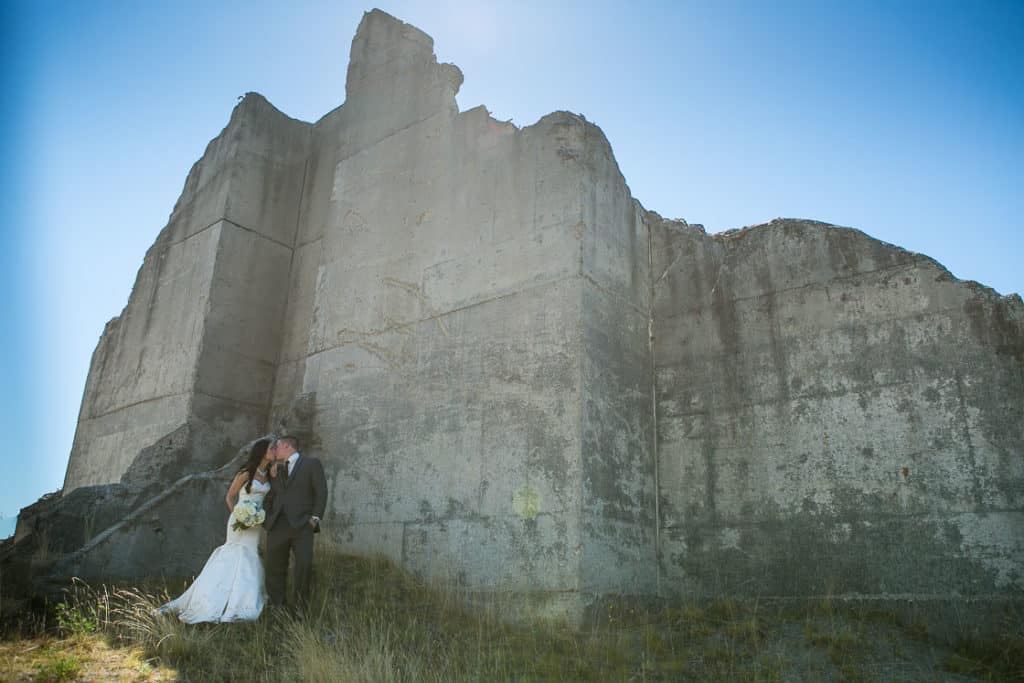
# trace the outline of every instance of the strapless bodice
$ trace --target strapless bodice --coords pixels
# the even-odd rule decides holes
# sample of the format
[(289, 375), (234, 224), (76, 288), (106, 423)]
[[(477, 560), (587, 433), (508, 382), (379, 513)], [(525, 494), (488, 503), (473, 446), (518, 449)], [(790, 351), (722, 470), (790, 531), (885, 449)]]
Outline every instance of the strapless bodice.
[(243, 486), (239, 493), (238, 502), (249, 500), (253, 501), (257, 503), (262, 503), (264, 497), (269, 492), (271, 488), (269, 483), (264, 483), (254, 479), (251, 483), (250, 487), (251, 491), (247, 492)]

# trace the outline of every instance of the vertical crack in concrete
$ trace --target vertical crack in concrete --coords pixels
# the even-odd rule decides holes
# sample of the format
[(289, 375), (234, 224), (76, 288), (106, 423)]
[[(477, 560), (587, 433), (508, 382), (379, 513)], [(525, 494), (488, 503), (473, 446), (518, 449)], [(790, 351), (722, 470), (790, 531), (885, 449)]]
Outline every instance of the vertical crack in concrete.
[[(655, 285), (665, 277), (672, 266), (669, 266), (656, 282), (653, 278), (653, 237), (651, 224), (641, 216), (647, 233), (650, 287), (648, 309), (648, 343), (650, 362), (652, 437), (653, 480), (654, 492), (654, 538), (655, 548), (656, 594), (661, 595), (661, 567), (662, 559), (661, 544), (660, 487), (658, 441), (657, 373), (656, 372), (654, 319), (655, 301)], [(678, 256), (673, 263), (679, 260)]]
[[(309, 166), (309, 159), (308, 154), (303, 166), (303, 177), (296, 209), (296, 215), (288, 271), (288, 289), (282, 314), (285, 318), (283, 322), (287, 321), (288, 312), (292, 297), (292, 280), (294, 272), (296, 247), (302, 214), (302, 206), (305, 195)], [(273, 427), (270, 423), (273, 417), (274, 401), (280, 369), (285, 349), (285, 338), (288, 330), (282, 329), (278, 345), (277, 356), (275, 362), (275, 372), (272, 373), (267, 403), (266, 414), (264, 421), (264, 428), (269, 431)]]
[(965, 389), (962, 374), (959, 367), (956, 368), (955, 376), (959, 406), (958, 413), (958, 418), (962, 423), (962, 435), (966, 442), (971, 470), (970, 475), (974, 502), (979, 511), (984, 507), (984, 499), (979, 476), (977, 460), (969, 425), (969, 415), (965, 397)]
[(726, 262), (723, 255), (719, 263), (715, 281), (712, 287), (709, 292), (709, 296), (713, 302), (714, 296), (720, 282), (722, 273)]
[[(652, 293), (654, 286), (662, 281), (682, 258), (684, 254), (680, 253), (663, 271), (660, 276), (656, 279), (652, 285)], [(651, 240), (650, 229), (648, 225), (648, 237), (649, 255), (650, 267), (653, 268), (653, 256), (651, 252)]]

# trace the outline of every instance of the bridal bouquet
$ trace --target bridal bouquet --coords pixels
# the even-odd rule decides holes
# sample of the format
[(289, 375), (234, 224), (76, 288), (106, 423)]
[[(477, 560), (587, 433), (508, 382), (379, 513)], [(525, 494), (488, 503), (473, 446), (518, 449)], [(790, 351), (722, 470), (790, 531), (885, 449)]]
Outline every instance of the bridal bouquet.
[(254, 501), (250, 500), (245, 500), (238, 503), (234, 508), (232, 515), (233, 520), (232, 529), (236, 531), (240, 531), (251, 528), (257, 525), (262, 524), (266, 517), (265, 510)]

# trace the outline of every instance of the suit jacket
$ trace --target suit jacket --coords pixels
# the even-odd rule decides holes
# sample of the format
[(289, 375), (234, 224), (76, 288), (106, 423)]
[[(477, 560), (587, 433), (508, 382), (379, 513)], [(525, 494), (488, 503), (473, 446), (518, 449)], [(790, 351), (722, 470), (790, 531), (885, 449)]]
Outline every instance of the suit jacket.
[(319, 459), (300, 454), (293, 470), (286, 478), (280, 468), (277, 477), (271, 478), (271, 490), (265, 502), (266, 514), (264, 525), (267, 530), (271, 530), (282, 515), (289, 526), (296, 529), (308, 524), (312, 515), (323, 519), (327, 498), (327, 483), (323, 467)]

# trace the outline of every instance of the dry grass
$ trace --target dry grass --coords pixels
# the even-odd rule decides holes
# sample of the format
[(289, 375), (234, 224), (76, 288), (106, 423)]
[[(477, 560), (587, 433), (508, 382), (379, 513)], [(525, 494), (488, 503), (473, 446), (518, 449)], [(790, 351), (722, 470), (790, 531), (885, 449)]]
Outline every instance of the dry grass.
[(791, 611), (728, 600), (641, 609), (630, 602), (610, 600), (601, 606), (583, 631), (549, 619), (511, 625), (499, 617), (519, 610), (517, 605), (493, 596), (488, 603), (467, 611), (465, 595), (426, 586), (387, 562), (346, 557), (320, 541), (312, 611), (304, 617), (273, 611), (254, 623), (187, 626), (154, 610), (168, 598), (167, 586), (95, 589), (78, 583), (69, 589), (65, 602), (53, 609), (47, 634), (0, 643), (0, 672), (0, 680), (100, 680), (437, 682), (460, 681), (566, 681), (1011, 680), (1020, 673), (1021, 640), (1015, 636), (989, 643), (991, 652), (967, 643), (955, 650), (939, 648), (903, 631), (892, 616), (847, 613), (828, 602)]
[(0, 641), (0, 682), (33, 681), (40, 683), (55, 683), (65, 681), (172, 681), (178, 679), (177, 672), (170, 668), (156, 667), (146, 659), (141, 647), (112, 646), (106, 639), (98, 636), (62, 638), (41, 637)]

